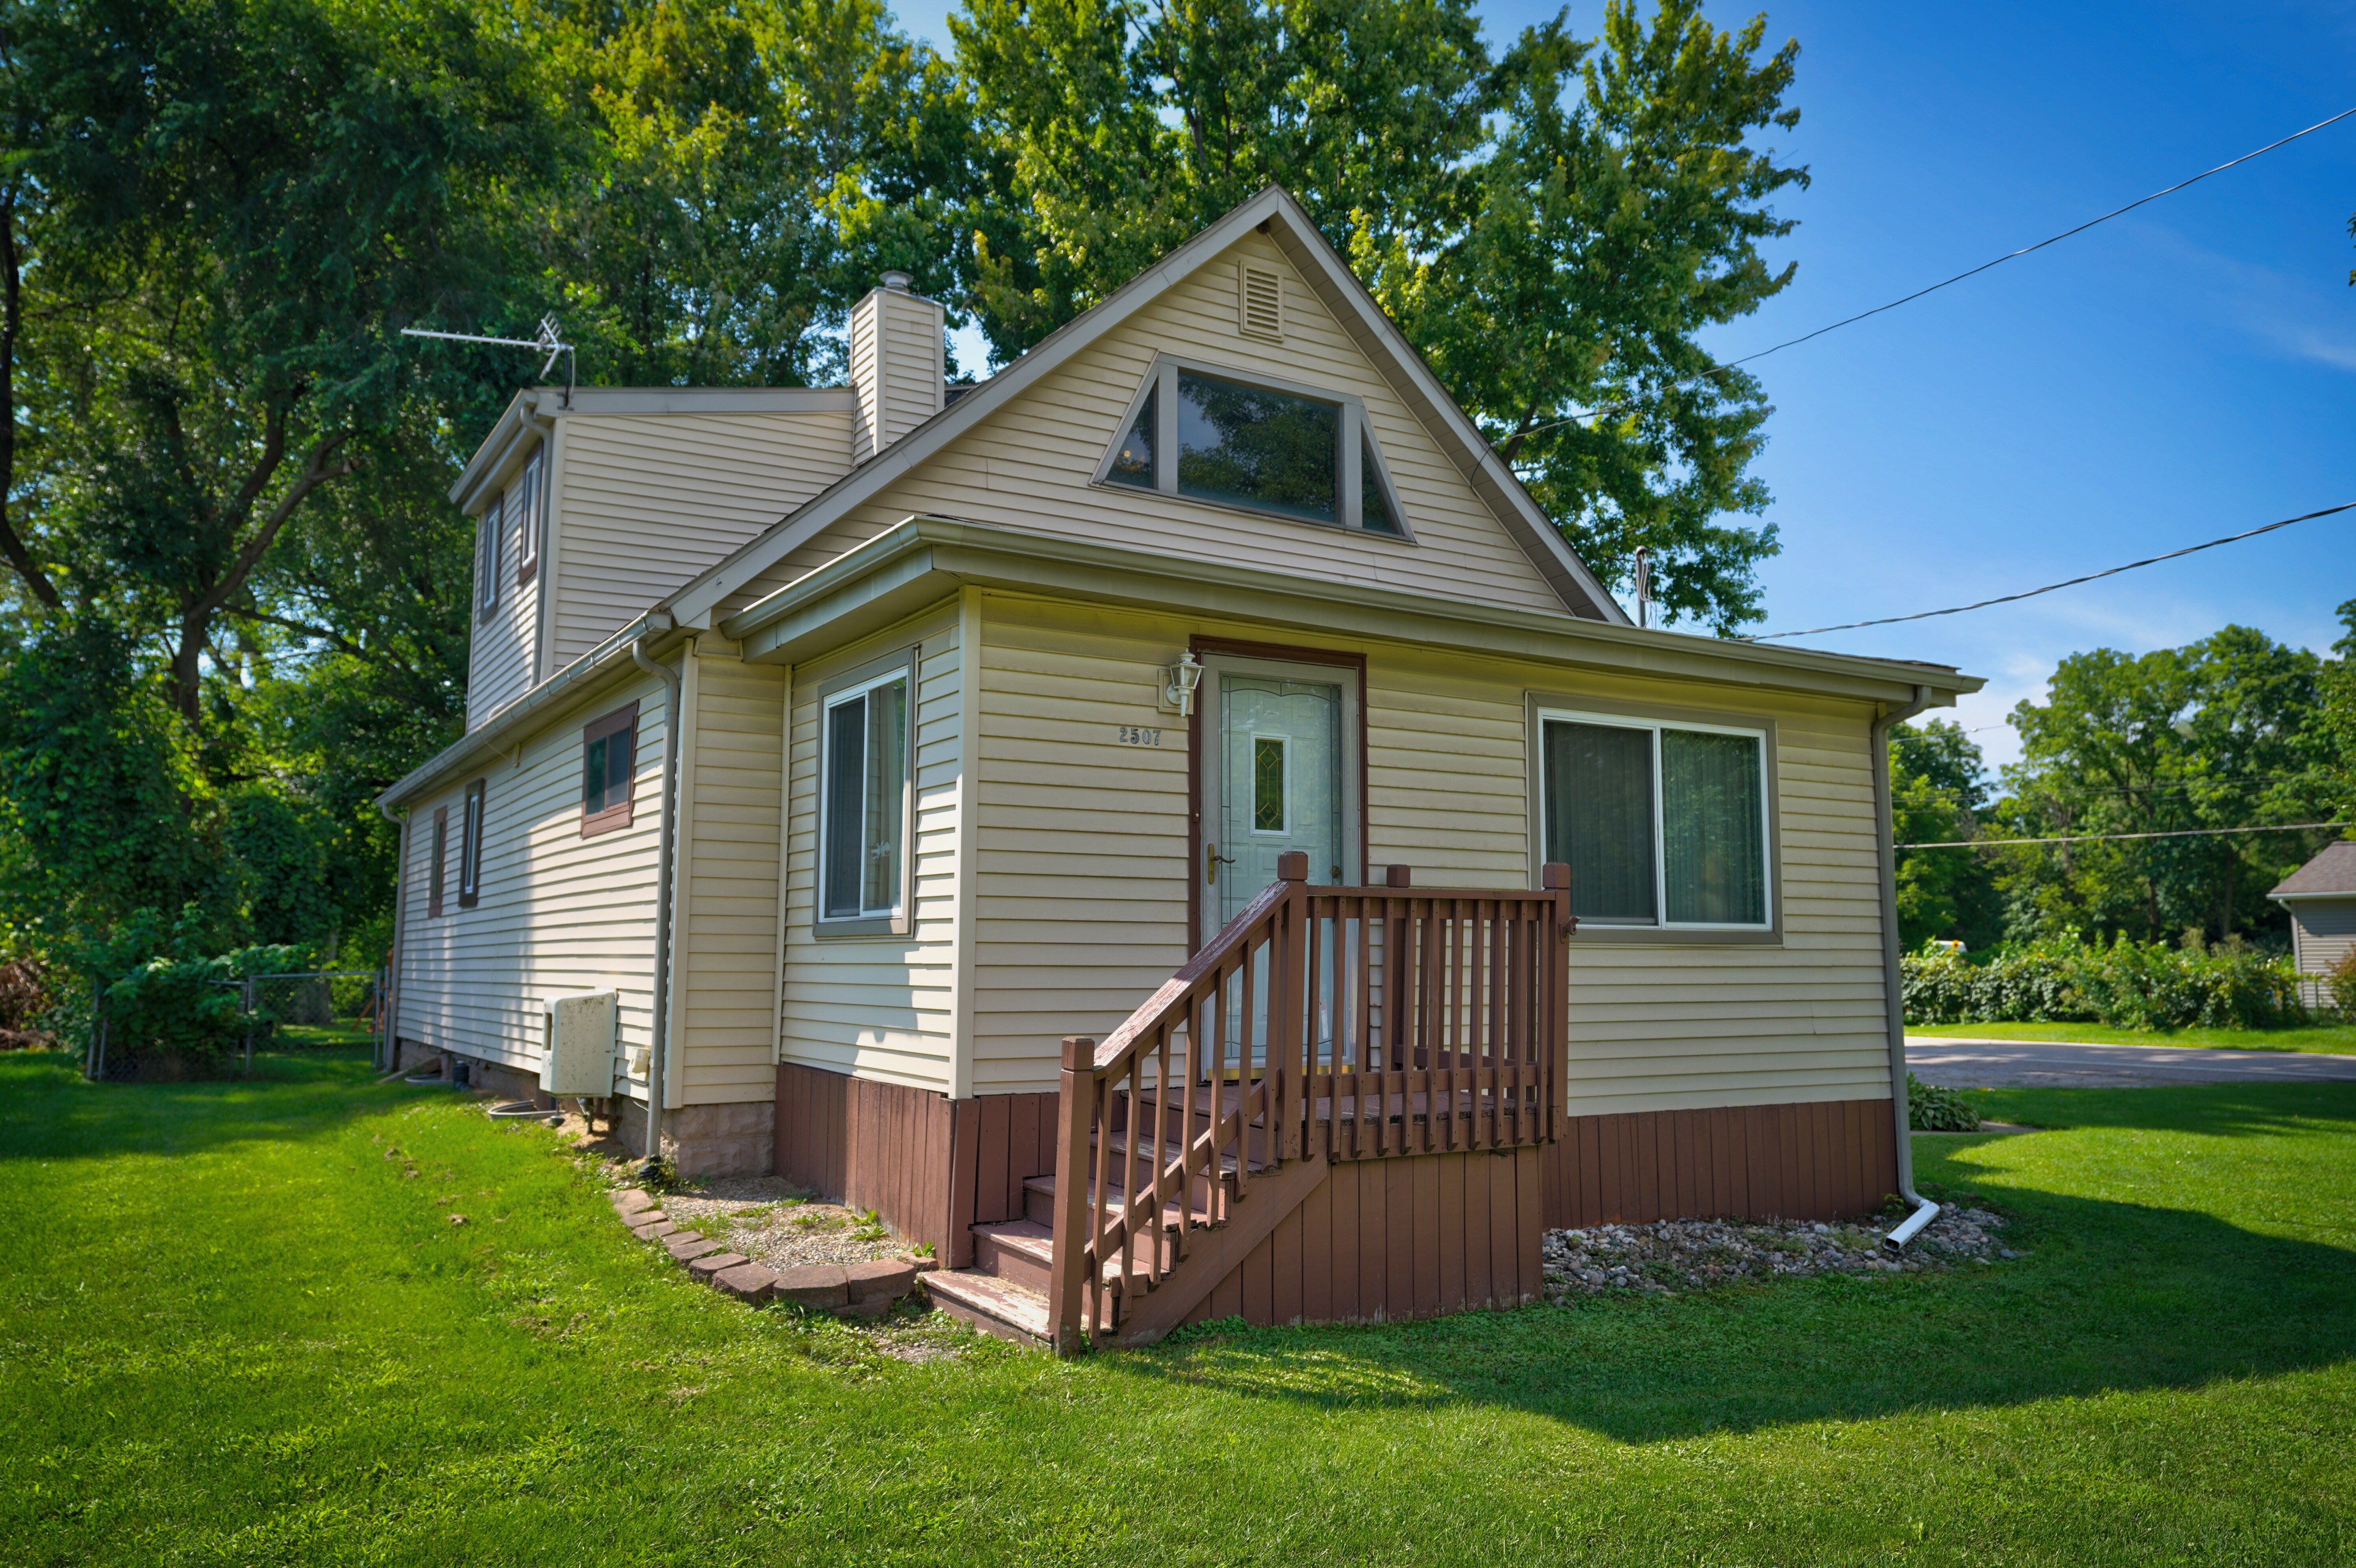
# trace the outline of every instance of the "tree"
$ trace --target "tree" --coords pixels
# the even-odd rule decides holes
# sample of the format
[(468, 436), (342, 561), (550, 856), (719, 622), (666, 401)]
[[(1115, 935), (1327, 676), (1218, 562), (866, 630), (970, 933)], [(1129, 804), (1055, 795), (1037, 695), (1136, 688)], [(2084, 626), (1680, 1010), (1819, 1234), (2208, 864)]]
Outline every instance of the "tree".
[[(1988, 782), (1979, 747), (1953, 721), (1933, 720), (1920, 727), (1903, 723), (1892, 727), (1889, 739), (1894, 837), (1897, 844), (1951, 844), (1977, 837), (1978, 818), (1988, 805)], [(1901, 850), (1897, 851), (1896, 880), (1902, 945), (1912, 950), (1933, 937), (1962, 941), (1974, 951), (1996, 944), (2003, 936), (2002, 912), (1991, 866), (1980, 851), (1954, 848)]]
[(1720, 515), (1762, 511), (1769, 497), (1748, 470), (1763, 443), (1764, 401), (1753, 377), (1713, 363), (1694, 334), (1753, 310), (1793, 275), (1770, 270), (1758, 246), (1791, 230), (1765, 204), (1775, 191), (1807, 177), (1749, 144), (1753, 132), (1797, 123), (1784, 106), (1797, 46), (1759, 59), (1764, 18), (1730, 35), (1701, 18), (1697, 0), (1665, 0), (1648, 25), (1625, 0), (1608, 4), (1600, 41), (1572, 39), (1562, 18), (1526, 31), (1502, 59), (1491, 59), (1467, 0), (973, 0), (951, 24), (1006, 207), (1023, 219), (1016, 236), (980, 238), (979, 315), (999, 357), (1010, 358), (1269, 180), (1293, 192), (1585, 558), (1608, 581), (1627, 579), (1636, 546), (1651, 547), (1663, 613), (1729, 630), (1760, 615), (1755, 566), (1776, 550), (1772, 528), (1728, 525)]
[(2268, 886), (2319, 847), (2313, 832), (2197, 834), (2193, 830), (2323, 821), (2330, 805), (2329, 732), (2315, 720), (2327, 662), (2245, 627), (2230, 626), (2198, 644), (2132, 656), (2106, 648), (2070, 656), (2055, 670), (2045, 704), (2020, 703), (2011, 718), (2022, 739), (2023, 761), (2004, 770), (2010, 796), (2001, 816), (2008, 837), (2171, 833), (2184, 836), (2073, 843), (2008, 849), (2001, 876), (2016, 934), (2074, 924), (2152, 941), (2196, 929), (2221, 940), (2237, 933), (2280, 929), (2281, 914), (2263, 897)]

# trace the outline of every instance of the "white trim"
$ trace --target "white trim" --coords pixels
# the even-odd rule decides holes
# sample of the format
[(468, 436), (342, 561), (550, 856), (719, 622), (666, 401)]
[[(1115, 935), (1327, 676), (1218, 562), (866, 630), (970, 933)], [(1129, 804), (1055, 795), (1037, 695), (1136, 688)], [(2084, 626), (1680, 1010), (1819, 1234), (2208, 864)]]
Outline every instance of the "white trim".
[[(1165, 351), (1157, 355), (1128, 404), (1090, 481), (1092, 485), (1125, 494), (1152, 494), (1168, 500), (1314, 528), (1336, 529), (1395, 543), (1416, 544), (1415, 533), (1388, 475), (1362, 397)], [(1334, 462), (1335, 518), (1328, 521), (1274, 507), (1184, 492), (1178, 488), (1179, 379), (1188, 373), (1274, 392), (1332, 407), (1337, 411)], [(1155, 482), (1151, 489), (1111, 477), (1113, 468), (1148, 400), (1157, 397), (1153, 450)], [(1387, 503), (1398, 531), (1365, 528), (1363, 517), (1362, 454), (1370, 450), (1375, 457), (1376, 480)]]
[[(1766, 729), (1540, 707), (1536, 716), (1539, 733), (1531, 739), (1537, 749), (1540, 799), (1537, 804), (1537, 826), (1542, 837), (1550, 805), (1549, 752), (1545, 744), (1545, 726), (1550, 720), (1650, 731), (1653, 850), (1655, 915), (1651, 921), (1581, 915), (1581, 923), (1613, 929), (1764, 932), (1773, 930), (1776, 912), (1773, 848)], [(1755, 741), (1759, 778), (1760, 844), (1763, 919), (1754, 923), (1672, 921), (1668, 916), (1665, 862), (1665, 831), (1661, 735), (1664, 730), (1741, 736)]]
[[(913, 924), (913, 897), (917, 720), (919, 702), (920, 649), (914, 647), (849, 672), (820, 691), (818, 733), (818, 836), (814, 863), (813, 926), (820, 934), (901, 934)], [(906, 688), (898, 847), (898, 882), (892, 905), (870, 907), (864, 903), (864, 866), (861, 867), (862, 902), (856, 914), (828, 913), (831, 802), (831, 713), (851, 701), (865, 699), (896, 681), (905, 682)]]

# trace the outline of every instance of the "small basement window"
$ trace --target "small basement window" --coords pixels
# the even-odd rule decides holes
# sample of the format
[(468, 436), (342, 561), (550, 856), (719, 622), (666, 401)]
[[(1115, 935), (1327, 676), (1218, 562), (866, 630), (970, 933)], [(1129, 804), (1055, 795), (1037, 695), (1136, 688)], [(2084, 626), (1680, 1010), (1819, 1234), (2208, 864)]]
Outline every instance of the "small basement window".
[(841, 933), (884, 933), (904, 930), (907, 906), (908, 843), (913, 805), (913, 658), (905, 656), (855, 673), (823, 697), (821, 723), (819, 923)]
[(1410, 536), (1359, 400), (1164, 358), (1157, 363), (1126, 414), (1119, 437), (1098, 475), (1099, 483), (1151, 490), (1228, 507), (1405, 539)]
[(1613, 717), (1541, 712), (1541, 789), (1545, 858), (1570, 867), (1572, 912), (1582, 921), (1601, 924), (1732, 930), (1765, 929), (1771, 921), (1765, 733), (1761, 731)]

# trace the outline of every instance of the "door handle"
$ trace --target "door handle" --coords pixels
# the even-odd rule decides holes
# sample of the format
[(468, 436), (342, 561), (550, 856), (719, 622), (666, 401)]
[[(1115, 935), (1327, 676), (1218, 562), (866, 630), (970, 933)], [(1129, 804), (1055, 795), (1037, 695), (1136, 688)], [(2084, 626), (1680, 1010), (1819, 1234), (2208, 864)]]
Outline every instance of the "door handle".
[(1215, 885), (1216, 870), (1219, 864), (1234, 864), (1233, 858), (1221, 856), (1218, 852), (1215, 842), (1206, 841), (1205, 846), (1205, 885)]

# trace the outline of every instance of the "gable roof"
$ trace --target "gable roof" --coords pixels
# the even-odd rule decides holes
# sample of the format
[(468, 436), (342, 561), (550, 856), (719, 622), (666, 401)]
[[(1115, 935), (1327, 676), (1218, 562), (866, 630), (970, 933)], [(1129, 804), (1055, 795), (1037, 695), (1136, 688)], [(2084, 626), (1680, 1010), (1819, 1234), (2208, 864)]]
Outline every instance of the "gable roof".
[(1241, 205), (880, 453), (671, 595), (659, 606), (686, 626), (707, 627), (722, 603), (804, 543), (1039, 383), (1043, 379), (1257, 228), (1267, 233), (1374, 364), (1387, 375), (1572, 615), (1624, 625), (1629, 617), (1563, 540), (1558, 531), (1289, 193), (1272, 185)]
[(2343, 839), (2328, 844), (2320, 852), (2271, 891), (2268, 897), (2277, 899), (2340, 895), (2356, 896), (2356, 840)]

